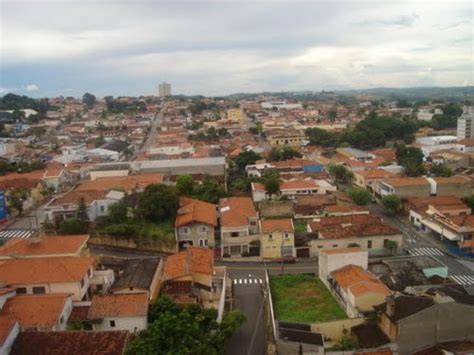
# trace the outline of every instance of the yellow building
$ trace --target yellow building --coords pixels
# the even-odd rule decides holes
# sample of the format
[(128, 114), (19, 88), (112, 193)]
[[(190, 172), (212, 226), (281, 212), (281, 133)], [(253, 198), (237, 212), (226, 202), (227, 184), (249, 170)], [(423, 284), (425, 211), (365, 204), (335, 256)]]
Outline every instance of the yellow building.
[(227, 119), (229, 121), (243, 122), (244, 121), (246, 116), (244, 110), (243, 110), (239, 108), (234, 108), (232, 109), (228, 109), (226, 113)]
[(268, 219), (260, 222), (261, 238), (260, 236), (261, 246), (261, 254), (264, 259), (272, 259), (286, 257), (295, 257), (294, 238), (294, 227), (292, 219), (288, 218), (289, 219)]

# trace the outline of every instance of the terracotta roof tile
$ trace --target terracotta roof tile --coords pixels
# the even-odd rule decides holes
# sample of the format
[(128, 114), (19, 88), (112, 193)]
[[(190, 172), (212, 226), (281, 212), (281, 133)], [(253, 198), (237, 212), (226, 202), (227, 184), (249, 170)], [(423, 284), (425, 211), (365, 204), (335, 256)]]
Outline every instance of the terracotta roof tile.
[(245, 226), (249, 224), (248, 218), (254, 218), (258, 217), (258, 215), (251, 198), (245, 197), (230, 197), (228, 198), (224, 198), (219, 201), (219, 206), (221, 217), (221, 225), (225, 227), (230, 227)]
[(355, 172), (356, 175), (360, 175), (367, 179), (380, 179), (392, 177), (397, 175), (393, 173), (382, 169), (370, 169), (372, 170), (367, 170), (363, 171)]
[(123, 355), (130, 334), (126, 331), (97, 331), (92, 332), (88, 331), (61, 331), (59, 332), (21, 332), (17, 338), (12, 348), (11, 355), (22, 355), (26, 354), (33, 355), (59, 355), (70, 354), (93, 355), (100, 355), (104, 354), (111, 355)]
[(164, 267), (164, 276), (166, 280), (170, 280), (184, 276), (191, 275), (195, 273), (209, 274), (213, 274), (214, 259), (214, 255), (211, 249), (190, 246), (185, 250), (167, 257)]
[(366, 271), (359, 266), (353, 265), (347, 265), (330, 273), (331, 275), (344, 290), (348, 290), (355, 296), (356, 296), (371, 292), (386, 294), (387, 296), (391, 294), (390, 290), (374, 275)]
[(291, 218), (286, 218), (288, 219), (270, 219), (262, 220), (261, 223), (261, 229), (262, 233), (271, 233), (277, 231), (279, 231), (289, 233), (294, 233), (294, 229), (293, 222)]
[(471, 180), (467, 177), (460, 175), (455, 175), (457, 176), (445, 177), (433, 177), (433, 180), (438, 184), (471, 184)]
[(47, 258), (12, 259), (10, 260), (0, 261), (0, 283), (9, 285), (24, 284), (54, 283), (65, 282), (78, 282), (85, 276), (87, 272), (94, 264), (94, 259), (87, 257), (49, 257)]
[(148, 295), (145, 293), (133, 293), (129, 294), (117, 294), (97, 295), (93, 296), (88, 313), (88, 319), (95, 319), (118, 316), (125, 317), (132, 316), (146, 316), (148, 311)]
[(61, 315), (69, 295), (67, 294), (37, 294), (33, 295), (17, 295), (8, 299), (5, 303), (0, 314), (7, 315), (18, 320), (22, 328), (22, 329), (35, 328), (51, 327), (57, 324), (60, 320)]
[(217, 206), (213, 204), (198, 200), (186, 197), (181, 197), (179, 201), (179, 208), (175, 222), (175, 226), (179, 227), (193, 223), (201, 223), (213, 226), (217, 226)]
[(362, 250), (361, 248), (357, 247), (349, 247), (347, 248), (328, 249), (323, 249), (319, 251), (322, 252), (322, 253), (331, 255), (334, 254), (341, 254), (350, 253), (361, 252)]
[(4, 315), (0, 315), (0, 345), (2, 345), (10, 334), (13, 328), (17, 322), (16, 320), (9, 316)]
[(299, 181), (291, 181), (285, 182), (281, 184), (280, 189), (281, 190), (303, 189), (315, 189), (319, 187), (319, 186), (316, 182), (312, 181), (301, 180)]
[(82, 181), (81, 183), (76, 189), (76, 191), (108, 191), (117, 188), (122, 189), (128, 192), (136, 189), (143, 190), (147, 186), (156, 183), (160, 183), (164, 180), (162, 174), (155, 173), (153, 174), (133, 175), (127, 176), (109, 177), (105, 177), (94, 179), (96, 180)]
[(45, 172), (43, 169), (39, 171), (35, 171), (28, 173), (21, 173), (23, 174), (15, 173), (11, 173), (0, 177), (0, 190), (5, 190), (23, 188), (35, 188), (41, 183), (43, 176)]
[(67, 236), (43, 236), (37, 242), (30, 239), (10, 239), (2, 246), (0, 246), (0, 256), (33, 256), (59, 254), (77, 254), (81, 248), (84, 247), (89, 237), (88, 235), (69, 235)]

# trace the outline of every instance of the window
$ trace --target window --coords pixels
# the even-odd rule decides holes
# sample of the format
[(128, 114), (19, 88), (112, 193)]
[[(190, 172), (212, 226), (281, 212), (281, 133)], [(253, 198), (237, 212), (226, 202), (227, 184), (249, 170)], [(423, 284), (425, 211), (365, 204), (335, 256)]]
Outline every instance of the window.
[(204, 247), (208, 245), (208, 243), (207, 239), (199, 239), (199, 246)]
[(116, 324), (115, 320), (112, 320), (108, 323), (110, 323), (110, 327), (112, 328), (116, 327)]
[(100, 206), (100, 211), (103, 212), (105, 211), (105, 207), (104, 206)]
[(269, 234), (268, 238), (269, 240), (273, 240), (273, 235), (271, 234)]
[(238, 237), (239, 236), (239, 232), (231, 232), (231, 237)]
[(98, 284), (97, 287), (97, 291), (102, 291), (103, 289), (103, 285), (102, 284)]
[(64, 321), (64, 317), (62, 316), (61, 316), (60, 321), (61, 325)]
[(368, 241), (367, 242), (367, 248), (370, 249), (372, 248), (372, 241), (370, 240)]
[(33, 287), (33, 294), (44, 294), (45, 292), (45, 287)]
[(24, 287), (20, 287), (16, 289), (16, 293), (19, 294), (25, 294), (27, 293), (27, 289)]
[(250, 225), (253, 226), (257, 225), (256, 224), (256, 221), (250, 221)]
[(207, 232), (207, 228), (205, 226), (201, 226), (199, 229), (200, 232), (202, 233), (206, 233)]
[(338, 246), (338, 244), (333, 244), (332, 246), (333, 248), (337, 248)]
[(189, 232), (188, 228), (185, 227), (181, 229), (181, 232), (184, 234), (188, 234), (188, 230)]
[(288, 233), (284, 233), (286, 234), (284, 235), (285, 239), (289, 239), (289, 234)]

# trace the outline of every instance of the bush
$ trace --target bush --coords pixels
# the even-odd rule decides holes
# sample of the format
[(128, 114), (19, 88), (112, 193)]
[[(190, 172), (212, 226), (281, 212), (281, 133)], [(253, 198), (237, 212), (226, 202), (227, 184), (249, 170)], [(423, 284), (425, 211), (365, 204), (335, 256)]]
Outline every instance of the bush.
[(89, 223), (85, 221), (77, 219), (78, 218), (74, 218), (66, 220), (65, 220), (59, 223), (59, 232), (62, 234), (69, 234), (73, 235), (82, 234), (87, 234), (89, 230)]
[(371, 201), (372, 197), (370, 193), (370, 192), (365, 189), (361, 188), (350, 188), (348, 192), (349, 197), (358, 205), (366, 205)]
[(141, 228), (139, 225), (129, 223), (125, 223), (123, 224), (119, 224), (111, 225), (107, 226), (104, 230), (104, 232), (108, 235), (116, 237), (123, 237), (136, 238), (140, 236)]

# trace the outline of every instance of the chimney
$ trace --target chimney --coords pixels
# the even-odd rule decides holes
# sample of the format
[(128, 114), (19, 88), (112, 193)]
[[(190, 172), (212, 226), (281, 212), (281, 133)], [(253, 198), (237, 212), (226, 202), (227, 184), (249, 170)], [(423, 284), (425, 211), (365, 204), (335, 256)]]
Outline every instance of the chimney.
[(394, 296), (391, 295), (386, 297), (386, 314), (390, 317), (394, 316), (395, 312), (395, 300)]

